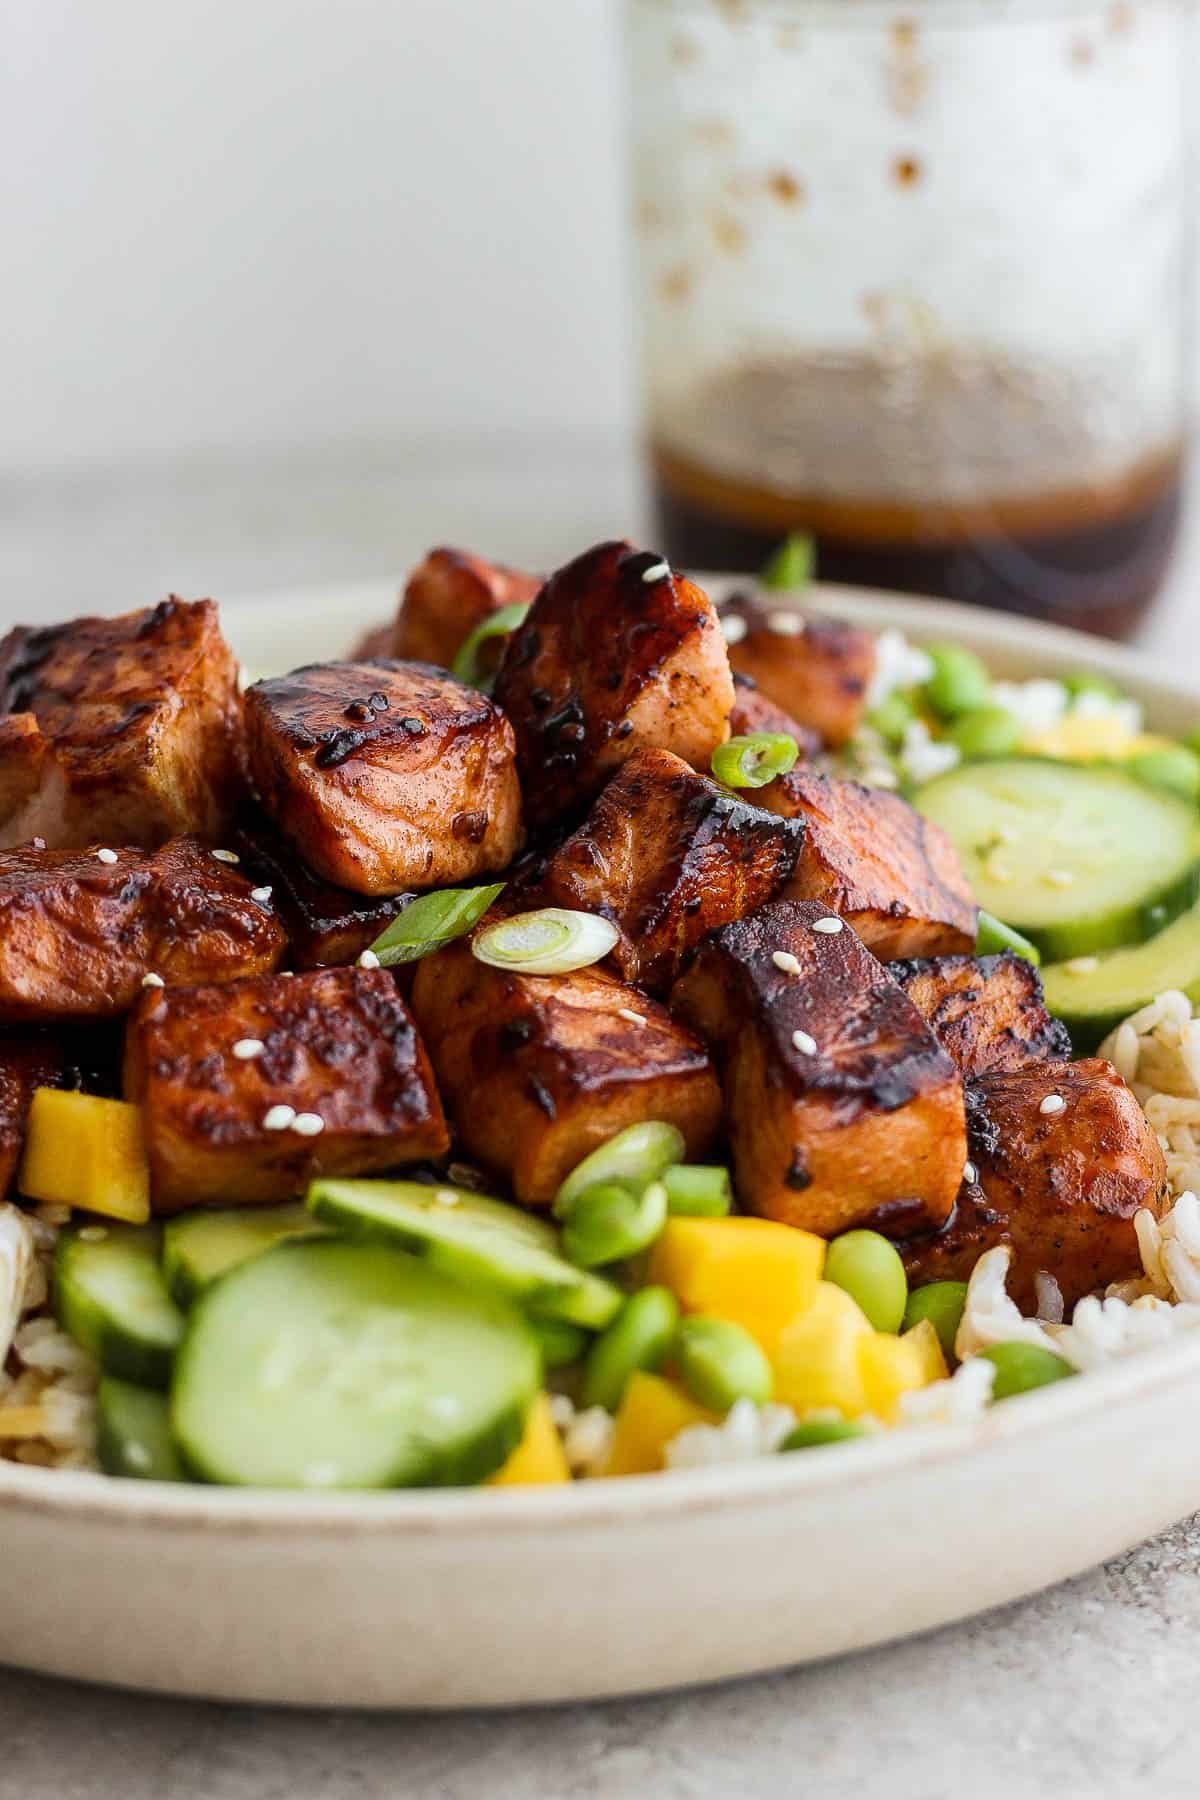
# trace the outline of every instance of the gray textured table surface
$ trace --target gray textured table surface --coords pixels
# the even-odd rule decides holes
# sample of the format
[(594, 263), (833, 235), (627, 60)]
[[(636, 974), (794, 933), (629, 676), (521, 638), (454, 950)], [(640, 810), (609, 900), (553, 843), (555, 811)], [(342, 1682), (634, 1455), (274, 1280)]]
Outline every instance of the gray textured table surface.
[[(439, 1716), (305, 1715), (142, 1698), (0, 1671), (0, 1795), (22, 1800), (367, 1800), (398, 1794), (428, 1800), (716, 1800), (801, 1794), (860, 1800), (1013, 1800), (1054, 1795), (1056, 1800), (1193, 1799), (1200, 1790), (1200, 1714), (1193, 1689), (1200, 1662), (1200, 1521), (1193, 1520), (1067, 1586), (956, 1628), (845, 1661), (694, 1693), (522, 1714)], [(634, 468), (619, 449), (565, 444), (550, 455), (517, 447), (473, 464), (445, 449), (398, 464), (355, 456), (227, 471), (207, 466), (0, 484), (0, 618), (42, 619), (95, 606), (140, 605), (166, 591), (225, 593), (399, 572), (428, 542), (458, 538), (513, 559), (546, 563), (592, 537), (642, 528)], [(1200, 534), (1194, 524), (1148, 643), (1193, 667), (1200, 616)]]

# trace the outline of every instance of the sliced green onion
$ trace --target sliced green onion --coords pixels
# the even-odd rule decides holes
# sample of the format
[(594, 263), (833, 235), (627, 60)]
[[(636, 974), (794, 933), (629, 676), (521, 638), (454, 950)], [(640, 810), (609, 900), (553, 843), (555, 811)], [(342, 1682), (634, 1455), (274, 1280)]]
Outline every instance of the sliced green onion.
[(573, 971), (597, 963), (613, 949), (620, 935), (615, 926), (599, 915), (567, 909), (545, 908), (498, 921), (477, 936), (472, 945), (473, 954), (482, 962), (509, 971), (533, 974), (555, 974)]
[(370, 954), (377, 958), (380, 966), (389, 967), (421, 959), (453, 941), (471, 929), (484, 915), (507, 884), (500, 882), (479, 887), (441, 890), (422, 895), (412, 901), (370, 946)]
[(760, 585), (769, 589), (793, 591), (807, 587), (813, 579), (816, 556), (815, 540), (810, 534), (797, 532), (789, 535), (772, 555), (759, 576)]
[(482, 647), (496, 638), (508, 636), (523, 620), (529, 608), (528, 602), (508, 604), (499, 608), (482, 621), (471, 633), (458, 650), (452, 664), (451, 673), (459, 680), (480, 690), (490, 688), (492, 679), (483, 669), (480, 656)]
[(664, 1169), (660, 1178), (667, 1191), (668, 1209), (671, 1214), (710, 1217), (724, 1217), (731, 1211), (733, 1200), (732, 1182), (729, 1172), (725, 1167), (677, 1163)]
[(660, 1121), (644, 1121), (625, 1128), (584, 1158), (562, 1182), (555, 1197), (554, 1212), (561, 1219), (577, 1197), (589, 1188), (610, 1182), (627, 1185), (639, 1192), (649, 1183), (659, 1180), (668, 1167), (679, 1163), (685, 1152), (685, 1140), (676, 1126)]
[(1027, 938), (985, 910), (979, 909), (975, 950), (978, 957), (1011, 950), (1038, 967), (1041, 960), (1040, 952)]
[(623, 1184), (611, 1182), (584, 1190), (570, 1205), (563, 1224), (562, 1249), (570, 1261), (583, 1268), (599, 1267), (637, 1255), (656, 1240), (667, 1219), (667, 1194), (661, 1182), (650, 1182), (639, 1195)]
[(712, 771), (725, 785), (736, 788), (759, 788), (791, 770), (799, 757), (799, 747), (792, 735), (780, 733), (755, 733), (732, 738), (715, 750), (711, 760)]

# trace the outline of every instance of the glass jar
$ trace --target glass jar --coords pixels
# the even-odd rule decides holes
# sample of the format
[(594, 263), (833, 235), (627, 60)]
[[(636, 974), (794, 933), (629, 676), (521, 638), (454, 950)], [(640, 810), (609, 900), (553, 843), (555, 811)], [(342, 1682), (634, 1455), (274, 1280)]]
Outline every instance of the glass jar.
[(754, 569), (789, 530), (815, 533), (822, 577), (934, 592), (1123, 635), (1133, 629), (1163, 578), (1179, 519), (1188, 403), (1186, 368), (1188, 186), (1184, 99), (1191, 35), (1190, 0), (629, 0), (637, 241), (651, 456), (665, 552), (685, 565)]

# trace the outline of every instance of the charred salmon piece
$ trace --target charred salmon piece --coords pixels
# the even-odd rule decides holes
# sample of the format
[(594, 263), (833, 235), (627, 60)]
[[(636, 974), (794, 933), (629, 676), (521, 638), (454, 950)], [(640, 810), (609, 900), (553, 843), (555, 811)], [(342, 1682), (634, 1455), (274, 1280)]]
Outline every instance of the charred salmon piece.
[(734, 688), (734, 702), (729, 721), (730, 737), (762, 733), (792, 736), (799, 748), (801, 761), (808, 761), (822, 747), (819, 735), (798, 721), (767, 697), (752, 679), (735, 671), (733, 676)]
[(660, 997), (666, 994), (706, 932), (746, 915), (770, 900), (792, 873), (803, 842), (803, 820), (783, 820), (729, 793), (667, 751), (641, 750), (634, 753), (599, 795), (583, 824), (549, 858), (540, 884), (538, 903), (600, 913), (622, 932), (611, 959), (622, 978)]
[(843, 916), (881, 961), (969, 952), (976, 938), (976, 907), (956, 852), (946, 835), (895, 794), (824, 776), (814, 770), (796, 768), (757, 792), (758, 804), (785, 817), (804, 817), (808, 825), (804, 845), (787, 897), (818, 902), (830, 912)]
[(263, 818), (246, 813), (230, 836), (231, 847), (240, 855), (242, 871), (253, 880), (257, 891), (269, 899), (286, 935), (290, 967), (302, 969), (352, 964), (414, 897), (411, 893), (371, 898), (331, 884), (310, 871), (292, 846)]
[(1066, 1028), (1049, 1014), (1044, 1004), (1041, 978), (1033, 964), (1010, 951), (981, 958), (957, 955), (889, 964), (889, 971), (922, 1014), (967, 1081), (994, 1071), (1019, 1069), (1032, 1061), (1069, 1060), (1072, 1046)]
[(867, 690), (875, 668), (876, 652), (871, 633), (842, 622), (739, 593), (722, 605), (721, 614), (733, 669), (753, 678), (765, 696), (833, 746), (841, 745), (855, 733), (864, 712)]
[(395, 622), (390, 622), (385, 625), (374, 627), (363, 634), (351, 653), (350, 660), (357, 661), (371, 661), (381, 657), (392, 657), (395, 638)]
[(150, 852), (126, 846), (85, 851), (50, 851), (25, 848), (0, 852), (0, 1024), (115, 1018), (133, 1007), (148, 976), (169, 986), (227, 981), (268, 972), (282, 959), (285, 935), (269, 904), (254, 899), (249, 880), (194, 839), (183, 838)]
[[(1158, 1217), (1168, 1200), (1163, 1151), (1133, 1094), (1108, 1062), (1091, 1058), (1077, 1063), (1032, 1063), (1021, 1069), (989, 1072), (968, 1086), (969, 1157), (978, 1181), (966, 1184), (953, 1215), (943, 1230), (902, 1246), (910, 1283), (968, 1278), (980, 1254), (999, 1244), (1011, 1244), (1013, 1254), (1007, 1289), (1025, 1312), (1035, 1311), (1037, 1273), (1048, 1270), (1059, 1283), (1067, 1311), (1091, 1290), (1137, 1273), (1141, 1266), (1134, 1224), (1136, 1212), (1145, 1207)], [(1042, 1104), (1062, 1099), (1064, 1106), (1043, 1113)]]
[(703, 591), (652, 555), (620, 541), (596, 546), (548, 578), (521, 625), (508, 639), (496, 684), (496, 700), (514, 725), (528, 820), (535, 829), (587, 802), (634, 751), (646, 747), (668, 750), (692, 766), (707, 769), (714, 749), (726, 739), (734, 689), (715, 608)]
[(848, 926), (834, 932), (820, 928), (829, 917), (821, 906), (779, 900), (711, 935), (673, 991), (671, 1008), (712, 1044), (720, 1064), (737, 1191), (742, 1204), (754, 1213), (829, 1236), (859, 1225), (896, 1237), (945, 1223), (961, 1183), (966, 1151), (963, 1087), (959, 1073), (911, 1002)]
[(125, 1060), (125, 1097), (143, 1105), (154, 1208), (164, 1214), (207, 1203), (258, 1204), (298, 1195), (316, 1176), (365, 1174), (442, 1155), (450, 1140), (429, 1062), (396, 986), (386, 970), (324, 970), (146, 995), (128, 1024)]
[(419, 963), (411, 1002), (455, 1126), (457, 1148), (510, 1186), (517, 1199), (530, 1207), (549, 1207), (562, 1180), (587, 1153), (630, 1124), (653, 1119), (674, 1123), (684, 1135), (690, 1157), (704, 1154), (720, 1125), (721, 1101), (713, 1066), (702, 1043), (658, 1003), (604, 973), (588, 969), (558, 976), (539, 977), (503, 972), (477, 961), (465, 939)]
[(403, 593), (389, 651), (383, 652), (402, 659), (427, 662), (449, 668), (463, 643), (478, 626), (503, 606), (532, 603), (541, 585), (540, 577), (490, 562), (464, 551), (444, 547), (433, 549), (411, 573)]
[(0, 714), (18, 715), (0, 728), (0, 845), (10, 846), (39, 835), (52, 848), (78, 848), (100, 841), (155, 846), (178, 834), (218, 835), (230, 818), (243, 790), (237, 664), (220, 631), (217, 606), (210, 600), (188, 603), (173, 597), (152, 608), (111, 619), (81, 618), (59, 626), (15, 629), (0, 642)]
[(451, 884), (506, 867), (522, 842), (521, 801), (512, 728), (491, 700), (430, 665), (382, 660), (372, 662), (314, 664), (256, 684), (244, 695), (250, 768), (266, 812), (314, 873), (339, 887), (367, 895), (392, 895)]
[(30, 1102), (36, 1087), (49, 1087), (114, 1095), (119, 1090), (119, 1035), (112, 1029), (65, 1032), (60, 1029), (53, 1032), (3, 1033), (0, 1037), (0, 1201), (8, 1194), (22, 1154)]

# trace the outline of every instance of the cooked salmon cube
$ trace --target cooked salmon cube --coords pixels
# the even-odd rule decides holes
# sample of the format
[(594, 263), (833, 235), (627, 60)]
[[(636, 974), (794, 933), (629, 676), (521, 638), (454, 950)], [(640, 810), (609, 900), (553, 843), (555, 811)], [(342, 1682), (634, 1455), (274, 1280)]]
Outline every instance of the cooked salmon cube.
[(622, 933), (610, 959), (624, 979), (657, 995), (664, 996), (707, 931), (742, 917), (770, 900), (792, 873), (803, 841), (803, 820), (783, 820), (726, 791), (665, 750), (641, 750), (634, 753), (599, 795), (582, 826), (549, 856), (538, 890), (539, 902), (603, 915)]
[(816, 902), (847, 920), (880, 960), (944, 955), (972, 950), (976, 935), (976, 907), (954, 847), (944, 833), (896, 795), (798, 767), (758, 791), (759, 804), (786, 817), (804, 817), (807, 823), (805, 842), (787, 896)]
[(969, 1177), (946, 1228), (902, 1246), (911, 1285), (944, 1279), (967, 1280), (980, 1255), (1001, 1243), (1013, 1248), (1007, 1289), (1025, 1313), (1034, 1313), (1038, 1302), (1036, 1275), (1047, 1271), (1058, 1282), (1068, 1314), (1079, 1298), (1104, 1285), (1141, 1273), (1134, 1218), (1141, 1207), (1159, 1215), (1169, 1200), (1163, 1152), (1136, 1098), (1111, 1065), (1099, 1058), (1075, 1062), (1035, 1062), (1017, 1070), (993, 1070), (968, 1085)]
[(557, 976), (531, 976), (501, 971), (477, 961), (465, 939), (419, 963), (411, 1003), (455, 1127), (456, 1147), (510, 1186), (518, 1200), (531, 1207), (549, 1207), (562, 1180), (583, 1157), (627, 1125), (646, 1120), (664, 1120), (680, 1128), (692, 1158), (704, 1154), (720, 1124), (721, 1101), (713, 1066), (702, 1043), (658, 1003), (606, 974), (590, 968)]
[(415, 896), (411, 892), (392, 896), (367, 896), (336, 886), (311, 872), (295, 850), (261, 815), (246, 813), (230, 836), (230, 846), (240, 855), (242, 870), (253, 879), (257, 890), (269, 899), (287, 937), (289, 965), (296, 970), (353, 964)]
[(173, 597), (152, 608), (110, 619), (86, 617), (59, 626), (14, 629), (0, 643), (0, 714), (16, 715), (0, 731), (0, 846), (10, 846), (38, 836), (51, 848), (77, 848), (104, 841), (153, 847), (178, 834), (217, 835), (230, 818), (243, 786), (236, 662), (220, 631), (217, 606), (210, 599), (190, 604)]
[(1018, 1069), (1032, 1061), (1070, 1059), (1072, 1045), (1065, 1027), (1048, 1013), (1044, 1003), (1041, 979), (1034, 964), (1010, 951), (981, 958), (957, 955), (889, 964), (889, 970), (928, 1023), (967, 1080), (992, 1071)]
[(509, 638), (496, 683), (496, 699), (515, 727), (527, 816), (535, 828), (568, 813), (592, 797), (635, 750), (646, 747), (668, 750), (696, 768), (708, 769), (713, 750), (726, 738), (734, 688), (715, 608), (702, 590), (654, 556), (620, 541), (596, 546), (548, 578), (521, 625)]
[(266, 812), (314, 874), (361, 895), (389, 895), (454, 884), (506, 867), (521, 843), (521, 801), (512, 728), (490, 699), (427, 664), (380, 661), (316, 664), (255, 684), (245, 695), (248, 750), (252, 774)]
[(764, 695), (834, 747), (851, 738), (860, 723), (876, 658), (874, 639), (868, 632), (838, 620), (811, 614), (762, 598), (741, 594), (733, 596), (721, 607), (722, 621), (729, 640), (729, 657), (733, 670), (753, 677)]
[[(404, 589), (389, 654), (398, 658), (426, 662), (449, 668), (462, 645), (475, 629), (502, 606), (531, 603), (542, 583), (539, 577), (487, 561), (467, 552), (443, 547), (432, 550), (412, 572)], [(497, 662), (501, 646), (496, 644)]]
[(428, 1060), (394, 981), (385, 969), (321, 971), (147, 994), (128, 1024), (125, 1066), (125, 1097), (143, 1105), (154, 1211), (168, 1213), (203, 1204), (258, 1204), (298, 1195), (317, 1176), (365, 1174), (442, 1155), (450, 1140)]
[(801, 762), (810, 759), (822, 747), (819, 735), (798, 721), (768, 698), (753, 679), (735, 671), (733, 675), (734, 689), (734, 702), (729, 721), (730, 737), (758, 734), (790, 735), (798, 745)]
[(91, 851), (52, 851), (27, 848), (0, 851), (0, 1023), (113, 1018), (129, 1010), (140, 995), (145, 978), (171, 986), (228, 981), (269, 971), (282, 959), (284, 932), (269, 904), (256, 899), (240, 871), (194, 839), (180, 838), (153, 852), (128, 847), (100, 846)]
[(857, 936), (815, 904), (777, 901), (709, 936), (672, 993), (671, 1008), (713, 1045), (721, 1071), (737, 1195), (749, 1211), (827, 1236), (859, 1225), (897, 1236), (942, 1224), (952, 1211), (967, 1154), (963, 1086), (957, 1070), (911, 1002)]

